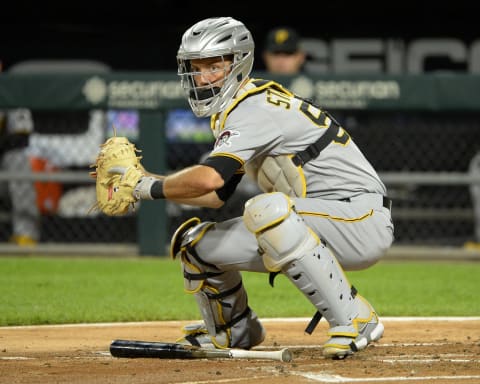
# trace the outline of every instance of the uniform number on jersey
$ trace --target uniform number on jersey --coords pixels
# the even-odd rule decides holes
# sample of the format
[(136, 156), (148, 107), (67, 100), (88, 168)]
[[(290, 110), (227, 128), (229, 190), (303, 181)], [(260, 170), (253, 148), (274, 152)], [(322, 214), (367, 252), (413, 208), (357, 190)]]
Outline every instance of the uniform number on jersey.
[(267, 98), (267, 102), (277, 106), (284, 106), (286, 110), (287, 109), (290, 109), (291, 103), (290, 105), (290, 100), (289, 96), (274, 89), (268, 88), (266, 94)]
[[(329, 128), (331, 121), (325, 113), (315, 106), (303, 100), (300, 105), (300, 109), (304, 114), (308, 118), (316, 125), (321, 128)], [(340, 128), (338, 134), (333, 140), (333, 142), (343, 145), (347, 144), (351, 136), (342, 128)], [(327, 123), (327, 119), (329, 120)]]

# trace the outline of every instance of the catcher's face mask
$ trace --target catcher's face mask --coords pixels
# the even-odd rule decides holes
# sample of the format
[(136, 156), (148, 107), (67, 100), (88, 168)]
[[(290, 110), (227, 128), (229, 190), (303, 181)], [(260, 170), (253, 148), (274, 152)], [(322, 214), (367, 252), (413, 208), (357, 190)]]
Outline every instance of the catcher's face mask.
[(201, 59), (196, 59), (192, 60), (188, 63), (190, 70), (183, 75), (187, 77), (187, 80), (190, 85), (188, 92), (189, 101), (190, 100), (195, 103), (196, 106), (207, 106), (214, 102), (216, 98), (220, 98), (222, 94), (222, 86), (226, 83), (228, 76), (232, 69), (233, 65), (231, 58), (226, 58), (222, 56), (220, 57)]
[[(181, 79), (181, 83), (191, 107), (196, 116), (201, 117), (210, 116), (223, 110), (229, 103), (252, 70), (254, 44), (250, 33), (242, 23), (230, 17), (221, 17), (206, 19), (194, 25), (184, 33), (181, 45), (177, 54), (178, 72)], [(213, 65), (209, 68), (201, 68), (199, 64), (205, 61), (212, 60)]]

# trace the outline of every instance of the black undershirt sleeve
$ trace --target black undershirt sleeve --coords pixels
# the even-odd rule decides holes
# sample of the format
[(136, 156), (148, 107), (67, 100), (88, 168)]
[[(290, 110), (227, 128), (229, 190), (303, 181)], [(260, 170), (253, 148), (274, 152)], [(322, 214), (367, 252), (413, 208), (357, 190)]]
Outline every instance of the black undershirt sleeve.
[(216, 192), (218, 196), (221, 200), (225, 202), (226, 201), (232, 196), (236, 188), (243, 176), (243, 174), (234, 174), (231, 178), (223, 187), (216, 190)]
[(243, 173), (236, 173), (242, 166), (242, 164), (233, 158), (222, 156), (215, 157), (210, 157), (201, 163), (203, 165), (209, 166), (215, 169), (222, 177), (225, 182), (224, 186), (221, 188), (216, 190), (218, 197), (223, 201), (227, 201), (230, 196), (232, 195), (241, 179), (243, 177)]

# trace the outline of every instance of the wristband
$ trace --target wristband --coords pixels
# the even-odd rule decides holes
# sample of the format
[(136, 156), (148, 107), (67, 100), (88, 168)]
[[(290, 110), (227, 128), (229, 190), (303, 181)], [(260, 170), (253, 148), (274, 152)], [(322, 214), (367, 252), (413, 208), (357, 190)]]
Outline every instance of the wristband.
[(163, 184), (164, 184), (163, 180), (156, 180), (152, 185), (150, 190), (150, 194), (153, 199), (165, 199), (165, 196), (163, 190)]

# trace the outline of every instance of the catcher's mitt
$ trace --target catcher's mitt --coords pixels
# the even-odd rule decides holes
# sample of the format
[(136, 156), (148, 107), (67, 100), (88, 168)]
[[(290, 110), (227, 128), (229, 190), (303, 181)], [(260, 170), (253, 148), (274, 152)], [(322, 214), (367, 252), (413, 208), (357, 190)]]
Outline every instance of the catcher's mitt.
[(96, 179), (96, 195), (97, 201), (91, 210), (98, 209), (109, 216), (122, 215), (126, 214), (130, 208), (134, 208), (134, 204), (138, 201), (133, 195), (133, 191), (139, 180), (144, 175), (143, 168), (140, 162), (141, 156), (137, 156), (137, 152), (141, 152), (125, 137), (119, 137), (115, 136), (108, 139), (100, 146), (100, 150), (95, 163), (91, 167), (95, 167), (95, 171), (89, 174)]

